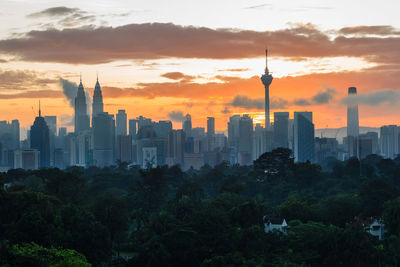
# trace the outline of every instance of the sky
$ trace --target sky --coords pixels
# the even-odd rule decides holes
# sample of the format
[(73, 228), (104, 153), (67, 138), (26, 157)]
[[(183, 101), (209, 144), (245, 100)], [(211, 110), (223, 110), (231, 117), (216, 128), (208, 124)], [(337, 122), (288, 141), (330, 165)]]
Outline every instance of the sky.
[[(229, 117), (235, 114), (250, 114), (256, 123), (264, 123), (263, 103), (264, 89), (260, 79), (265, 67), (265, 47), (269, 50), (268, 64), (274, 78), (270, 88), (271, 116), (277, 111), (302, 111), (312, 111), (316, 128), (332, 128), (346, 126), (346, 103), (359, 103), (360, 125), (374, 127), (389, 124), (400, 124), (400, 49), (400, 20), (398, 16), (400, 1), (335, 1), (309, 0), (287, 1), (236, 0), (200, 1), (184, 0), (154, 1), (98, 0), (94, 1), (0, 0), (0, 120), (19, 119), (22, 127), (29, 127), (37, 114), (38, 100), (42, 102), (42, 115), (58, 115), (58, 125), (72, 129), (73, 109), (65, 93), (65, 84), (79, 83), (80, 73), (88, 96), (92, 96), (97, 74), (102, 87), (105, 111), (114, 114), (124, 108), (131, 119), (141, 115), (157, 120), (173, 120), (174, 127), (179, 128), (184, 114), (191, 113), (193, 127), (205, 127), (208, 115), (216, 117), (216, 130), (225, 130)], [(347, 98), (347, 89), (350, 85), (357, 87), (358, 97)]]

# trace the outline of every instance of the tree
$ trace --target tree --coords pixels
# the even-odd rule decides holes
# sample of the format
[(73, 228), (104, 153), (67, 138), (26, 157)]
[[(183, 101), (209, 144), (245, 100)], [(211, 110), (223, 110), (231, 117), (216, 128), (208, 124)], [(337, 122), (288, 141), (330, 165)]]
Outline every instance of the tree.
[(306, 222), (315, 218), (315, 212), (314, 210), (306, 200), (301, 200), (295, 195), (290, 195), (287, 200), (280, 205), (278, 207), (278, 215), (287, 221), (293, 220), (295, 219), (303, 221), (301, 222)]
[(254, 161), (254, 168), (257, 173), (262, 176), (269, 177), (276, 176), (281, 177), (286, 176), (287, 172), (292, 169), (294, 163), (294, 159), (292, 156), (292, 150), (285, 148), (278, 148), (271, 151), (272, 152), (267, 152), (261, 155), (258, 159)]
[(346, 223), (353, 221), (355, 217), (359, 215), (361, 211), (360, 201), (357, 196), (341, 194), (338, 194), (333, 196), (326, 198), (320, 202), (319, 209), (319, 218), (328, 224), (333, 224), (341, 227), (345, 227)]
[(0, 244), (0, 265), (9, 266), (35, 266), (72, 267), (89, 267), (91, 266), (83, 255), (73, 250), (68, 249), (46, 248), (34, 243), (27, 243), (11, 245), (8, 241), (2, 241)]
[(361, 186), (359, 194), (361, 201), (363, 209), (363, 216), (380, 216), (383, 211), (383, 206), (385, 202), (394, 198), (400, 195), (400, 191), (396, 187), (382, 179), (375, 179), (366, 183)]
[(385, 203), (384, 208), (383, 217), (385, 225), (385, 226), (391, 234), (400, 236), (400, 197), (398, 197)]
[(129, 212), (126, 198), (122, 198), (111, 195), (105, 195), (105, 196), (98, 198), (95, 202), (93, 206), (93, 212), (97, 220), (101, 222), (107, 228), (110, 235), (111, 242), (119, 254), (119, 247), (120, 243), (124, 238), (129, 226)]

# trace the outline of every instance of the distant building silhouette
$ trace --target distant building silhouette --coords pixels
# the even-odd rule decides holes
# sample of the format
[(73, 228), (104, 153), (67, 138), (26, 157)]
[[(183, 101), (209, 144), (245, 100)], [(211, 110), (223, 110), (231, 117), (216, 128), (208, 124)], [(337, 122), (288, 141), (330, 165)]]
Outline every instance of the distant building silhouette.
[(388, 125), (386, 126), (382, 126), (380, 129), (380, 143), (381, 145), (380, 149), (382, 156), (386, 158), (390, 158), (394, 159), (399, 152), (399, 127), (395, 125)]
[(186, 137), (190, 137), (191, 135), (192, 125), (191, 116), (190, 114), (186, 114), (185, 118), (183, 122), (182, 128), (186, 135)]
[(30, 127), (30, 140), (31, 144), (30, 145), (32, 149), (37, 149), (40, 153), (40, 162), (39, 167), (50, 167), (50, 149), (49, 128), (44, 119), (41, 115), (40, 103), (39, 105), (39, 116), (35, 118), (34, 124)]
[(252, 163), (253, 149), (253, 119), (249, 116), (246, 114), (239, 118), (239, 138), (238, 157), (239, 163), (243, 165), (247, 165)]
[(127, 115), (125, 111), (126, 110), (118, 110), (118, 112), (116, 115), (116, 135), (119, 136), (119, 135), (126, 136), (127, 134)]
[(98, 80), (98, 76), (97, 75), (97, 80), (95, 86), (93, 97), (92, 106), (92, 122), (94, 117), (103, 112), (103, 99), (101, 89), (101, 87)]
[(103, 112), (96, 115), (93, 119), (93, 161), (94, 165), (101, 167), (108, 166), (114, 164), (115, 135), (115, 124), (114, 117), (106, 112)]
[(314, 162), (315, 154), (314, 125), (312, 121), (312, 112), (294, 112), (294, 153), (295, 161), (300, 162), (304, 162), (309, 161)]
[[(350, 103), (347, 106), (347, 136), (349, 136), (358, 137), (359, 133), (359, 121), (358, 108), (358, 104)], [(357, 95), (357, 91), (356, 87), (349, 87), (348, 90), (348, 96), (353, 96)]]
[(275, 112), (274, 115), (274, 145), (272, 145), (276, 148), (280, 147), (284, 148), (288, 148), (289, 146), (289, 136), (288, 138), (289, 130), (289, 112)]
[(80, 83), (78, 87), (77, 95), (75, 99), (75, 133), (79, 133), (81, 131), (85, 131), (90, 129), (90, 120), (87, 111), (86, 98), (83, 85), (82, 83), (82, 79), (80, 79)]

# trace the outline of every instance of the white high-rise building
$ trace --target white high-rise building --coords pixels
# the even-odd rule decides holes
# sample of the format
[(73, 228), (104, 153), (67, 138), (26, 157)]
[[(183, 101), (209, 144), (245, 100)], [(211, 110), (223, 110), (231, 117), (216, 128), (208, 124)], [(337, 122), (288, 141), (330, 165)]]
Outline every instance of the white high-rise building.
[[(347, 136), (349, 136), (358, 137), (359, 133), (359, 121), (358, 108), (358, 104), (350, 103), (347, 106)], [(357, 91), (356, 87), (349, 87), (348, 90), (348, 96), (353, 96), (357, 95)]]

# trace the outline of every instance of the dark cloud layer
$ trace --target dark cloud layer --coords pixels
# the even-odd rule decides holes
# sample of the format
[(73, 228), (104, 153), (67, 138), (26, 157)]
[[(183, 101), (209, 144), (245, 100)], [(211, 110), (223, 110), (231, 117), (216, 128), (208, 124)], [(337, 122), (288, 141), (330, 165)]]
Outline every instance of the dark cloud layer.
[(326, 90), (320, 91), (312, 97), (312, 101), (316, 104), (325, 104), (332, 100), (334, 96), (337, 92), (335, 89), (329, 88), (324, 89)]
[(343, 98), (341, 102), (344, 104), (358, 104), (365, 105), (374, 106), (382, 104), (389, 104), (393, 105), (395, 104), (399, 104), (400, 100), (400, 91), (398, 90), (389, 89), (385, 89), (383, 90), (375, 91), (367, 93), (349, 96)]
[(182, 111), (170, 111), (172, 112), (168, 113), (168, 118), (173, 121), (177, 122), (181, 122), (185, 119), (184, 115)]
[[(156, 59), (169, 57), (182, 58), (231, 59), (258, 57), (262, 54), (267, 45), (272, 52), (274, 56), (287, 57), (292, 59), (308, 57), (324, 57), (347, 56), (362, 57), (374, 62), (399, 64), (400, 60), (400, 37), (387, 36), (372, 37), (367, 34), (371, 32), (392, 34), (397, 29), (342, 28), (333, 39), (328, 33), (321, 31), (311, 24), (297, 24), (287, 29), (260, 32), (248, 30), (218, 29), (212, 29), (204, 27), (181, 26), (170, 23), (146, 23), (142, 24), (132, 24), (116, 27), (101, 27), (97, 28), (89, 27), (65, 29), (61, 30), (51, 29), (40, 31), (29, 31), (24, 37), (0, 40), (0, 53), (12, 55), (19, 59), (28, 61), (94, 64), (110, 62), (118, 60), (137, 60)], [(354, 36), (348, 36), (347, 33), (359, 34)]]

